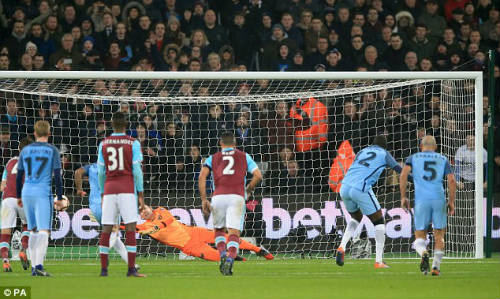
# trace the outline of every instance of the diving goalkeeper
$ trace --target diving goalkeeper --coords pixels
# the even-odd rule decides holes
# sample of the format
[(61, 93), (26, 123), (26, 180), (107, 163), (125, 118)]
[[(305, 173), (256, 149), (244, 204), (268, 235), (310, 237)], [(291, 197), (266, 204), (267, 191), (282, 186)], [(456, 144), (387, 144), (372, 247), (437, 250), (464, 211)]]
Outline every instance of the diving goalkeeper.
[[(218, 251), (208, 244), (214, 244), (215, 236), (215, 232), (205, 228), (185, 225), (179, 222), (166, 208), (160, 207), (154, 210), (150, 206), (146, 206), (141, 213), (141, 218), (146, 220), (143, 224), (136, 224), (136, 228), (139, 233), (147, 235), (159, 242), (163, 244), (177, 248), (187, 255), (197, 257), (211, 261), (220, 261), (220, 255)], [(258, 247), (246, 241), (240, 239), (240, 249), (244, 249), (252, 251), (268, 260), (271, 260), (275, 257), (263, 247)]]

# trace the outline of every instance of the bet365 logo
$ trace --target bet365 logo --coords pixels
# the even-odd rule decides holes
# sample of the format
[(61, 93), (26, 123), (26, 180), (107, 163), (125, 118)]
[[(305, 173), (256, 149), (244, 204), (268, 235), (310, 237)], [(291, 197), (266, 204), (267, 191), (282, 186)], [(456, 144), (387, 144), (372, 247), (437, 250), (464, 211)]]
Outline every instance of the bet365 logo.
[(0, 287), (0, 299), (7, 298), (21, 298), (30, 299), (31, 297), (31, 287), (16, 286), (14, 287)]

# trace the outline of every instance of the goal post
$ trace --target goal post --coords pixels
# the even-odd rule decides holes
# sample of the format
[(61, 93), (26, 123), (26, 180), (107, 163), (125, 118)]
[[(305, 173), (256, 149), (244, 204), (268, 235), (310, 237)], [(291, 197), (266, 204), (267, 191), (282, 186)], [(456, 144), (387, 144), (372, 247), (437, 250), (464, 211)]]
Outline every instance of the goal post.
[[(17, 114), (25, 123), (16, 123), (10, 117), (1, 126), (18, 130), (10, 135), (12, 140), (29, 134), (34, 120), (48, 118), (54, 123), (56, 145), (65, 153), (68, 165), (65, 177), (65, 191), (73, 204), (69, 211), (57, 214), (52, 243), (55, 258), (77, 258), (94, 257), (99, 227), (89, 219), (88, 200), (75, 198), (72, 172), (84, 164), (93, 162), (95, 146), (109, 130), (109, 115), (123, 108), (130, 113), (131, 127), (129, 131), (134, 137), (145, 134), (144, 148), (153, 149), (144, 162), (147, 202), (154, 206), (166, 206), (185, 224), (211, 227), (211, 220), (202, 216), (194, 182), (202, 160), (217, 149), (217, 137), (221, 130), (232, 130), (239, 134), (242, 148), (249, 150), (265, 173), (265, 180), (247, 207), (257, 209), (249, 211), (245, 228), (252, 238), (278, 255), (294, 257), (305, 254), (317, 257), (329, 257), (339, 242), (348, 216), (338, 194), (328, 187), (330, 169), (342, 141), (349, 140), (354, 152), (367, 145), (376, 134), (387, 134), (391, 145), (390, 151), (401, 161), (417, 150), (419, 134), (433, 132), (440, 135), (440, 151), (453, 162), (459, 147), (466, 144), (468, 136), (475, 135), (474, 180), (464, 184), (457, 197), (457, 215), (451, 218), (446, 238), (446, 255), (450, 257), (483, 258), (484, 214), (483, 177), (483, 74), (478, 72), (73, 72), (46, 71), (40, 72), (0, 71), (0, 97), (5, 108), (10, 98), (17, 102)], [(393, 230), (386, 245), (386, 253), (391, 257), (416, 257), (412, 248), (412, 220), (399, 209), (399, 192), (391, 172), (386, 172), (374, 188)], [(138, 252), (157, 258), (174, 252), (146, 237), (139, 237)], [(358, 232), (367, 239), (373, 238), (372, 225), (365, 220)], [(278, 119), (276, 110), (278, 105), (287, 112), (283, 119)], [(170, 124), (176, 135), (166, 138)], [(306, 108), (309, 99), (315, 99), (318, 103)], [(318, 147), (307, 141), (298, 145), (298, 140), (314, 140)], [(348, 109), (353, 109), (352, 119), (346, 116)], [(321, 116), (319, 110), (324, 108), (327, 114)]]

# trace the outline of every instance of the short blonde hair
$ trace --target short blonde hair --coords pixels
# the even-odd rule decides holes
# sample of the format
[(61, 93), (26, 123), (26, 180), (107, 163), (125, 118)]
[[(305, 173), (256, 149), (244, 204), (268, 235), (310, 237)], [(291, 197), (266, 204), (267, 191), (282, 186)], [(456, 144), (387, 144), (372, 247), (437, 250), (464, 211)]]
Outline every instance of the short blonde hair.
[(50, 134), (50, 123), (44, 120), (40, 120), (35, 123), (34, 130), (36, 137), (48, 137)]

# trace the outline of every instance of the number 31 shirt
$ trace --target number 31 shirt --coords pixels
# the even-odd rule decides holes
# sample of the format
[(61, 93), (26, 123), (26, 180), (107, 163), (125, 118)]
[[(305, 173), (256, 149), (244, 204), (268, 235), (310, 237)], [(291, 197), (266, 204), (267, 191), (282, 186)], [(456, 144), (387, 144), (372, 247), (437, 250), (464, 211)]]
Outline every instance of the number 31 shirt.
[(389, 167), (399, 172), (401, 171), (401, 166), (396, 161), (391, 154), (381, 147), (374, 145), (365, 148), (358, 153), (353, 163), (342, 181), (342, 184), (355, 188), (364, 192), (371, 189), (371, 188), (377, 181), (384, 168)]
[(246, 175), (247, 173), (252, 173), (258, 168), (256, 163), (247, 153), (231, 148), (227, 148), (211, 156), (205, 161), (204, 166), (209, 168), (212, 172), (214, 185), (214, 191), (213, 195), (232, 194), (236, 194), (245, 198)]
[(98, 161), (98, 165), (105, 166), (106, 179), (104, 185), (104, 194), (135, 193), (135, 187), (133, 173), (133, 164), (141, 163), (143, 158), (142, 155), (139, 141), (124, 134), (114, 133), (103, 140), (99, 147)]

